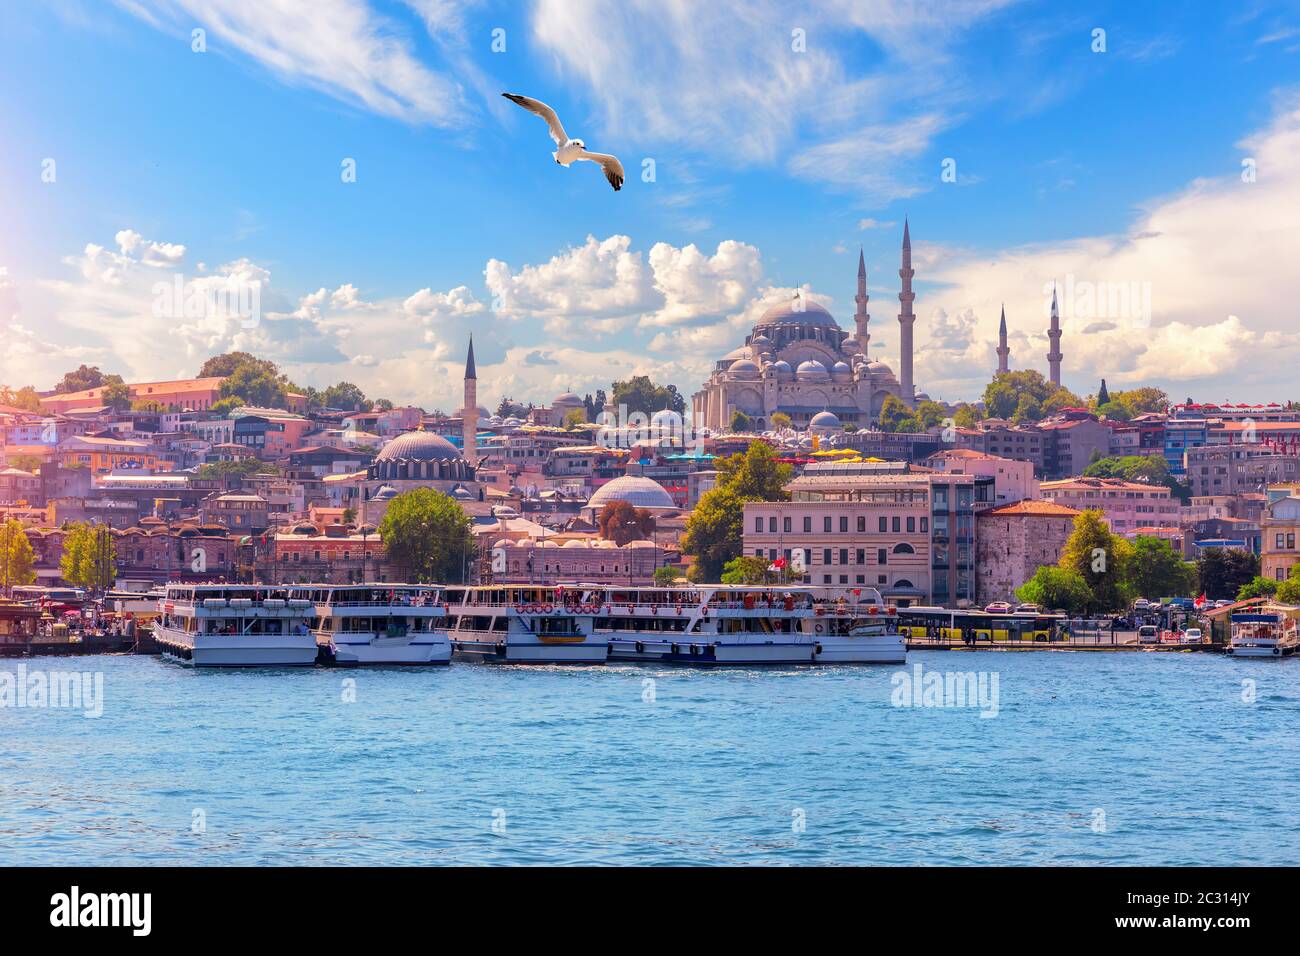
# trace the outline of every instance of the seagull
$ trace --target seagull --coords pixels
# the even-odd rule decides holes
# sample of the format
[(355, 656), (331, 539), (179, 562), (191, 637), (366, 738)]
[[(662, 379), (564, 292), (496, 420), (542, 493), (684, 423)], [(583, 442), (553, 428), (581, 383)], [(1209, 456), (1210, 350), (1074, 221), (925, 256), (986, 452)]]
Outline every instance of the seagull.
[(543, 118), (546, 122), (551, 136), (558, 148), (552, 155), (557, 164), (567, 167), (575, 161), (586, 160), (599, 164), (603, 170), (606, 178), (615, 191), (620, 190), (624, 180), (624, 168), (615, 156), (587, 151), (584, 140), (578, 139), (569, 139), (555, 111), (545, 103), (529, 97), (504, 92), (503, 96), (525, 109)]

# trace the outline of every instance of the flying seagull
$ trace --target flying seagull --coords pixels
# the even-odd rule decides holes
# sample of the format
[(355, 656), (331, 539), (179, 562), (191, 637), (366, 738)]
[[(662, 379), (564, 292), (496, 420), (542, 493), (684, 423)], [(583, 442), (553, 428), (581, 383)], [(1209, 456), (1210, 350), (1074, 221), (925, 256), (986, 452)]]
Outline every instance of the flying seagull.
[(599, 164), (603, 170), (606, 178), (616, 192), (620, 190), (624, 180), (624, 168), (615, 156), (587, 151), (584, 140), (578, 139), (569, 139), (555, 111), (545, 103), (529, 97), (503, 92), (503, 96), (525, 109), (543, 118), (546, 122), (551, 136), (558, 148), (552, 155), (557, 163), (567, 167), (575, 161), (588, 160)]

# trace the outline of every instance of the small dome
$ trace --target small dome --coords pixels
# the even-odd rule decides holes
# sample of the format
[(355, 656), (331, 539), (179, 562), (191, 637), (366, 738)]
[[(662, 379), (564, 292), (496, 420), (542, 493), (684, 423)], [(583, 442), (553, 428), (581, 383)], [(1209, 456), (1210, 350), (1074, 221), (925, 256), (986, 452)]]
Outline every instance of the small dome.
[(646, 540), (636, 540), (630, 542), (626, 547), (633, 548), (652, 548), (656, 547), (654, 542)]
[(581, 540), (579, 539), (572, 539), (564, 543), (563, 547), (567, 549), (576, 548), (583, 548), (588, 546)]
[(472, 500), (474, 497), (473, 493), (461, 485), (457, 485), (450, 492), (451, 497), (458, 500)]
[(517, 427), (522, 425), (523, 421), (516, 417), (507, 417), (502, 423), (503, 426), (508, 427)]
[(392, 460), (443, 461), (461, 459), (463, 454), (446, 439), (431, 432), (415, 431), (402, 434), (387, 442), (375, 460), (379, 461)]
[[(485, 421), (491, 417), (491, 414), (487, 408), (483, 406), (477, 406), (478, 418)], [(462, 406), (454, 412), (453, 417), (461, 418), (465, 418), (465, 408)]]
[(843, 360), (835, 363), (831, 371), (836, 374), (848, 373), (852, 372), (850, 368)]
[(810, 421), (810, 427), (820, 429), (840, 430), (842, 428), (841, 423), (837, 416), (832, 412), (827, 409), (814, 415)]
[(728, 370), (728, 376), (740, 379), (748, 379), (757, 378), (760, 373), (759, 367), (752, 361), (748, 359), (742, 359), (733, 363)]
[(389, 501), (396, 497), (399, 493), (396, 489), (389, 485), (385, 484), (378, 489), (372, 498), (375, 501)]
[(643, 476), (623, 475), (601, 486), (591, 497), (588, 502), (588, 507), (598, 509), (612, 501), (626, 501), (638, 508), (657, 508), (670, 509), (675, 507), (672, 498), (664, 488), (652, 479)]
[(793, 369), (786, 360), (778, 360), (772, 364), (772, 369), (779, 375), (793, 375)]
[(760, 348), (769, 347), (773, 344), (771, 339), (762, 334), (753, 337), (750, 342), (751, 347), (755, 347)]
[(506, 548), (512, 546), (513, 542), (508, 539), (503, 538), (496, 541), (493, 546), (495, 548)]
[(825, 378), (828, 374), (827, 370), (821, 362), (814, 360), (808, 360), (801, 363), (797, 368), (796, 373), (799, 378), (804, 379), (816, 380)]
[(579, 406), (583, 405), (583, 400), (573, 392), (565, 392), (555, 398), (552, 403), (552, 407), (559, 406)]

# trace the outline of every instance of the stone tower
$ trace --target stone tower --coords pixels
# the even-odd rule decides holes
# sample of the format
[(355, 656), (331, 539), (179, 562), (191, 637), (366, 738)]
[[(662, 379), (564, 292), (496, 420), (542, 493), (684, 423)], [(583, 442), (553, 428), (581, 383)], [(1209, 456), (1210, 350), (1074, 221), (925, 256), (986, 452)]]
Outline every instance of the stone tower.
[(465, 371), (462, 426), (464, 458), (469, 465), (477, 466), (477, 458), (476, 439), (478, 415), (475, 360), (471, 334), (469, 342)]
[(1051, 308), (1051, 315), (1048, 335), (1050, 342), (1050, 350), (1047, 356), (1049, 364), (1049, 378), (1052, 385), (1059, 388), (1061, 383), (1060, 366), (1063, 357), (1060, 348), (1061, 333), (1056, 291), (1054, 286)]
[(997, 374), (1006, 374), (1009, 370), (1009, 351), (1007, 327), (1005, 317), (1005, 307), (1003, 306), (1001, 316), (999, 331), (999, 344), (997, 348), (998, 362)]
[(856, 310), (854, 317), (855, 327), (855, 335), (861, 354), (870, 356), (868, 350), (870, 337), (869, 328), (870, 317), (867, 308), (869, 297), (867, 290), (867, 277), (863, 253), (860, 248), (860, 254), (857, 281)]

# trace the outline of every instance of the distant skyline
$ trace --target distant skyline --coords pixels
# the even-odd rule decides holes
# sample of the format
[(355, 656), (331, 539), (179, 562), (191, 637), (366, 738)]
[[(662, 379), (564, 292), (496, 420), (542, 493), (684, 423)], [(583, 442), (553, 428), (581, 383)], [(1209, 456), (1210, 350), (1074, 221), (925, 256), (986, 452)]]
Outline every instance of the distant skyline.
[[(315, 0), (307, 17), (258, 0), (54, 0), (0, 8), (0, 210), (0, 323), (5, 327), (0, 384), (47, 388), (82, 362), (138, 380), (192, 376), (208, 355), (240, 348), (271, 359), (304, 386), (353, 381), (370, 395), (450, 411), (458, 406), (468, 334), (475, 333), (480, 403), (494, 407), (503, 396), (541, 403), (568, 389), (584, 394), (636, 373), (676, 385), (688, 398), (766, 308), (803, 288), (851, 330), (859, 246), (867, 260), (872, 357), (898, 362), (899, 252), (904, 217), (910, 218), (916, 279), (916, 386), (936, 399), (976, 400), (997, 366), (998, 315), (1005, 302), (1011, 368), (1046, 371), (1051, 284), (1061, 295), (1062, 384), (1079, 393), (1156, 384), (1178, 401), (1283, 401), (1295, 397), (1295, 303), (1300, 294), (1300, 10), (1288, 3), (1179, 3), (1058, 5), (1008, 0), (829, 2), (793, 9), (779, 2), (672, 4), (656, 0)], [(594, 165), (555, 166), (544, 125), (499, 96), (519, 91), (554, 105), (572, 134), (622, 158), (628, 183), (615, 194)], [(258, 321), (160, 307), (159, 283), (225, 288), (261, 282)]]

